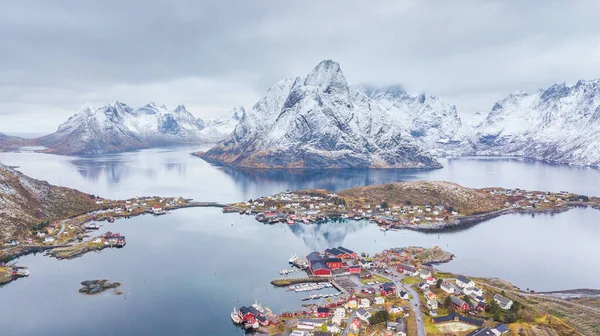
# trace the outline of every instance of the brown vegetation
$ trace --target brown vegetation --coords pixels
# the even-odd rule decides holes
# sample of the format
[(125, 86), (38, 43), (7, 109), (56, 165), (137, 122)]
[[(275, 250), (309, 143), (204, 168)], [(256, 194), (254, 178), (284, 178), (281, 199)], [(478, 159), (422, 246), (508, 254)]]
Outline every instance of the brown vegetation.
[(415, 182), (397, 182), (383, 185), (379, 185), (360, 187), (345, 190), (339, 193), (340, 196), (345, 198), (348, 204), (355, 202), (365, 202), (377, 204), (387, 203), (391, 206), (400, 206), (408, 204), (421, 204), (442, 205), (448, 208), (452, 207), (464, 215), (468, 215), (493, 211), (501, 209), (507, 197), (499, 195), (493, 195), (488, 192), (483, 190), (464, 187), (454, 183), (442, 181), (417, 181)]
[(0, 164), (0, 200), (3, 205), (3, 209), (0, 213), (0, 240), (14, 238), (28, 234), (33, 227), (43, 222), (50, 222), (71, 217), (97, 209), (98, 207), (93, 196), (69, 188), (53, 186), (47, 182), (34, 179), (4, 165)]

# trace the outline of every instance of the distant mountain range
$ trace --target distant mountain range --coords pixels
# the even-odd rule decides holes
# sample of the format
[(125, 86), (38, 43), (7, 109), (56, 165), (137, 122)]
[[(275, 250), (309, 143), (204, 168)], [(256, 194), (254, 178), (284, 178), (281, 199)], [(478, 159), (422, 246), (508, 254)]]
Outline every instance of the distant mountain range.
[(348, 85), (338, 63), (326, 59), (318, 65), (306, 76), (282, 80), (276, 84), (248, 111), (241, 106), (235, 107), (227, 117), (210, 120), (196, 118), (181, 105), (171, 111), (165, 107), (150, 104), (135, 109), (117, 101), (99, 108), (87, 107), (59, 126), (55, 133), (31, 140), (0, 134), (0, 150), (8, 150), (27, 145), (43, 145), (49, 153), (79, 155), (116, 152), (174, 144), (218, 143), (206, 153), (195, 153), (208, 161), (249, 168), (340, 168), (359, 167), (382, 168), (440, 168), (435, 156), (514, 156), (582, 166), (600, 167), (600, 80), (579, 81), (574, 85), (556, 84), (547, 89), (530, 94), (518, 91), (497, 102), (489, 112), (479, 113), (464, 121), (459, 117), (456, 107), (427, 94), (411, 95), (398, 86), (378, 87), (364, 85), (353, 87)]
[(196, 118), (182, 105), (177, 106), (174, 110), (170, 111), (164, 106), (157, 106), (154, 102), (138, 108), (133, 108), (119, 101), (113, 101), (107, 105), (97, 108), (87, 106), (58, 126), (57, 132), (35, 139), (24, 139), (5, 135), (0, 133), (0, 149), (10, 150), (20, 146), (39, 145), (47, 147), (45, 152), (57, 154), (82, 155), (123, 152), (131, 150), (169, 145), (209, 143), (215, 143), (224, 138), (232, 132), (240, 117), (239, 108), (233, 109), (229, 116), (215, 119), (208, 119)]
[(600, 79), (589, 81), (581, 80), (569, 87), (564, 84), (556, 84), (545, 90), (540, 90), (532, 94), (517, 92), (496, 103), (491, 110), (468, 134), (474, 145), (473, 153), (479, 155), (521, 156), (541, 160), (584, 166), (600, 166)]
[(575, 85), (557, 84), (532, 94), (517, 92), (497, 102), (489, 112), (477, 114), (463, 123), (455, 107), (427, 94), (411, 95), (398, 86), (380, 87), (367, 86), (348, 87), (338, 64), (332, 61), (323, 61), (305, 78), (288, 79), (278, 83), (243, 117), (232, 135), (207, 152), (197, 154), (202, 158), (236, 166), (253, 167), (437, 167), (431, 156), (513, 156), (581, 166), (600, 167), (600, 80), (578, 81)]

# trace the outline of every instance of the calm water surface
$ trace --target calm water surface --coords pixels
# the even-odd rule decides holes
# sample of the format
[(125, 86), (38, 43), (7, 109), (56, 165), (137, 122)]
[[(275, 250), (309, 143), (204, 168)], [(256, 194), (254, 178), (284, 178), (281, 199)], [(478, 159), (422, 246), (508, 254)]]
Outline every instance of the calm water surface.
[[(373, 253), (392, 246), (419, 245), (427, 246), (438, 245), (455, 254), (457, 258), (439, 269), (479, 276), (495, 276), (507, 279), (524, 288), (543, 290), (600, 286), (600, 234), (599, 211), (580, 209), (552, 216), (505, 216), (472, 227), (439, 234), (429, 234), (407, 231), (385, 233), (364, 221), (315, 225), (265, 225), (255, 222), (252, 217), (233, 214), (224, 215), (217, 209), (183, 209), (158, 218), (146, 216), (106, 223), (103, 229), (117, 231), (127, 236), (128, 242), (126, 248), (89, 254), (71, 261), (59, 261), (39, 255), (20, 258), (20, 264), (30, 266), (31, 276), (0, 288), (0, 335), (237, 335), (242, 333), (230, 324), (229, 313), (234, 305), (250, 304), (257, 298), (277, 311), (298, 308), (302, 295), (270, 287), (269, 281), (285, 268), (290, 255), (343, 244), (351, 249)], [(320, 188), (339, 190), (362, 185), (418, 180), (447, 180), (473, 187), (496, 186), (555, 191), (566, 190), (595, 196), (600, 188), (600, 172), (596, 170), (504, 159), (450, 159), (442, 161), (446, 168), (434, 171), (352, 170), (316, 172), (274, 171), (252, 172), (213, 166), (188, 154), (197, 148), (167, 148), (89, 158), (64, 157), (32, 153), (0, 153), (0, 163), (20, 166), (19, 170), (31, 176), (105, 197), (120, 198), (142, 195), (184, 196), (200, 200), (229, 202), (252, 198), (289, 189)], [(91, 297), (78, 295), (79, 281), (104, 277), (122, 283), (123, 296), (107, 293)]]

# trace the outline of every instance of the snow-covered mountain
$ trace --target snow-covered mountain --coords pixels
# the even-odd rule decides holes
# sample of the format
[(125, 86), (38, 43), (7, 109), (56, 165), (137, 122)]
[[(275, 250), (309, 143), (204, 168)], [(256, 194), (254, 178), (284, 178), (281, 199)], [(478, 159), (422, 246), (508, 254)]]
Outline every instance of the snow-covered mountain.
[(496, 103), (481, 123), (474, 128), (471, 136), (474, 143), (476, 143), (475, 154), (482, 155), (522, 156), (542, 160), (577, 165), (600, 166), (600, 80), (580, 80), (574, 85), (556, 84), (545, 90), (540, 90), (532, 95), (519, 91)]
[(242, 106), (236, 106), (231, 110), (227, 116), (218, 118), (204, 120), (199, 117), (199, 121), (204, 125), (204, 127), (201, 132), (202, 136), (207, 139), (211, 142), (217, 142), (224, 139), (232, 133), (245, 111)]
[(212, 128), (203, 120), (194, 116), (182, 105), (177, 106), (173, 111), (169, 111), (165, 106), (157, 106), (154, 102), (135, 109), (119, 101), (114, 101), (97, 109), (89, 105), (60, 125), (55, 133), (39, 138), (37, 142), (49, 147), (48, 152), (60, 154), (73, 154), (78, 155), (119, 152), (128, 150), (175, 144), (189, 144), (219, 141), (227, 135)]
[(433, 155), (443, 155), (461, 153), (466, 150), (467, 145), (462, 122), (454, 105), (450, 105), (435, 97), (423, 93), (416, 96), (411, 95), (399, 86), (378, 87), (363, 85), (356, 88), (358, 90), (377, 102), (388, 111), (396, 124), (406, 127), (416, 141)]
[(241, 119), (231, 135), (207, 152), (198, 154), (204, 159), (237, 166), (261, 168), (271, 167), (282, 168), (336, 168), (359, 167), (386, 168), (437, 168), (442, 166), (424, 151), (412, 138), (409, 131), (394, 121), (389, 112), (380, 104), (361, 91), (349, 87), (338, 63), (327, 60), (321, 62), (305, 77), (286, 79), (275, 84), (262, 99), (257, 102), (250, 111), (241, 110)]

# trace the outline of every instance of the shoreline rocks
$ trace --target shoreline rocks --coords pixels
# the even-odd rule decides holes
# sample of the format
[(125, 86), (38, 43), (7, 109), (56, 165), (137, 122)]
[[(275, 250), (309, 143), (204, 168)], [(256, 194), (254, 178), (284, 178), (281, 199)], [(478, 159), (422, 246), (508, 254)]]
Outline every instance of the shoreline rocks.
[(81, 282), (82, 288), (78, 289), (80, 293), (88, 295), (93, 295), (98, 294), (110, 289), (114, 289), (122, 285), (118, 282), (112, 282), (112, 283), (105, 279), (100, 280), (87, 280)]

